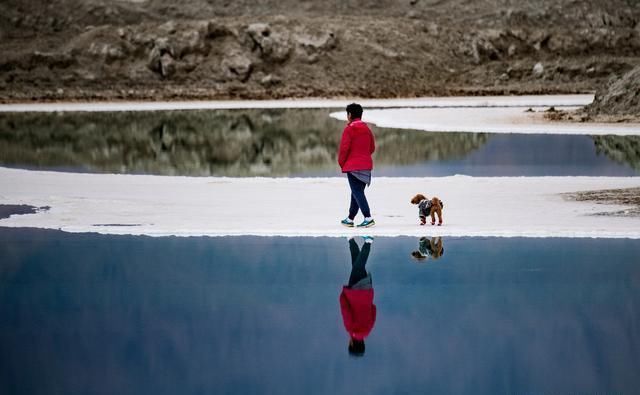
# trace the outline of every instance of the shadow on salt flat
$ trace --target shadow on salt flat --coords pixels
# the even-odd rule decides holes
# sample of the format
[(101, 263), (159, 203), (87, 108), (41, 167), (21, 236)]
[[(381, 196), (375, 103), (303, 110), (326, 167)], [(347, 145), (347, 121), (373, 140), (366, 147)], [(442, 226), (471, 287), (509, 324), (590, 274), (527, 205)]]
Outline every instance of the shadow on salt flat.
[(33, 214), (50, 210), (51, 206), (45, 206), (39, 207), (28, 205), (23, 205), (4, 204), (0, 206), (0, 219), (8, 218), (13, 215), (18, 215)]

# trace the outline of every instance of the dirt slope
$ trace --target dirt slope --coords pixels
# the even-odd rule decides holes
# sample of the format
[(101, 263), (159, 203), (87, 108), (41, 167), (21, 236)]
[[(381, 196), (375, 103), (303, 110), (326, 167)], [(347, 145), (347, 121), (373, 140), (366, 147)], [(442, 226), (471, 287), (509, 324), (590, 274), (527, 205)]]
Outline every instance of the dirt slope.
[(640, 120), (640, 66), (633, 69), (618, 79), (613, 79), (609, 84), (598, 91), (596, 95), (593, 103), (584, 109), (587, 114), (598, 116), (604, 116), (631, 117)]
[(534, 1), (462, 0), (370, 0), (335, 2), (276, 0), (242, 1), (216, 0), (171, 1), (63, 0), (52, 2), (41, 0), (7, 0), (0, 3), (0, 101), (115, 99), (336, 97), (405, 97), (430, 95), (593, 92), (614, 76), (624, 74), (640, 63), (640, 2), (629, 0), (538, 0)]

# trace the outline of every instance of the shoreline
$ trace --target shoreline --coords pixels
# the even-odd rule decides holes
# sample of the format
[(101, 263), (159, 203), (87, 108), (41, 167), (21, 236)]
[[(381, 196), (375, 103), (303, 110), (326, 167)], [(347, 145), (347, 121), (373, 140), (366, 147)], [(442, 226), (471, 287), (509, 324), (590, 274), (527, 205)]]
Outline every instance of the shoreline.
[(583, 106), (592, 102), (594, 94), (581, 94), (559, 95), (550, 95), (482, 96), (441, 96), (410, 98), (369, 99), (365, 98), (295, 98), (268, 100), (189, 100), (131, 101), (127, 100), (117, 101), (73, 101), (4, 103), (0, 104), (0, 113), (15, 112), (106, 112), (139, 111), (196, 110), (217, 109), (319, 108), (341, 108), (352, 102), (358, 102), (366, 107), (393, 108), (441, 108), (446, 107), (453, 108), (476, 107), (532, 107), (545, 106), (568, 107)]
[(66, 103), (125, 102), (143, 102), (166, 101), (172, 102), (189, 101), (236, 101), (301, 100), (311, 99), (326, 100), (348, 100), (353, 97), (357, 97), (363, 100), (385, 100), (448, 97), (454, 98), (461, 97), (473, 97), (477, 98), (492, 97), (525, 96), (550, 96), (595, 95), (596, 89), (573, 90), (569, 89), (482, 89), (478, 88), (436, 89), (421, 92), (416, 95), (378, 95), (370, 97), (361, 96), (357, 93), (351, 94), (343, 93), (324, 95), (310, 95), (305, 93), (284, 95), (275, 93), (257, 92), (250, 94), (229, 94), (211, 93), (207, 90), (195, 88), (190, 88), (191, 93), (185, 93), (182, 87), (179, 92), (173, 92), (169, 90), (165, 92), (158, 88), (111, 91), (96, 91), (89, 94), (69, 94), (74, 92), (61, 87), (54, 90), (42, 92), (40, 95), (19, 97), (15, 95), (8, 95), (0, 90), (0, 105), (46, 103), (44, 104)]
[[(442, 132), (510, 133), (537, 134), (640, 135), (640, 118), (624, 116), (592, 117), (575, 112), (594, 101), (594, 94), (573, 94), (569, 95), (476, 96), (454, 96), (380, 99), (350, 98), (309, 98), (273, 100), (201, 100), (187, 101), (183, 100), (167, 101), (95, 101), (77, 102), (63, 101), (48, 103), (22, 103), (0, 104), (0, 114), (24, 113), (99, 112), (138, 112), (261, 109), (339, 109), (354, 101), (363, 105), (366, 110), (366, 120), (380, 127)], [(344, 121), (344, 115), (335, 111), (330, 117)]]
[(640, 124), (640, 115), (623, 115), (601, 114), (597, 114), (595, 115), (583, 112), (583, 108), (575, 110), (558, 109), (553, 108), (544, 112), (543, 117), (546, 121), (553, 122), (558, 122), (571, 124), (574, 123), (597, 124), (631, 124), (636, 123)]

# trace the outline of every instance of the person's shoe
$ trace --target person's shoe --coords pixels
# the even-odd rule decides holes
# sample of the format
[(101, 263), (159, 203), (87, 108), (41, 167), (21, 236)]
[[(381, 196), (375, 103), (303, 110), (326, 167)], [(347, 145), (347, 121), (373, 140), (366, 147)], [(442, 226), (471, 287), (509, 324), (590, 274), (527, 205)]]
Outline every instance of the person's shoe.
[(341, 224), (347, 227), (354, 227), (354, 223), (351, 219), (347, 218), (346, 218), (341, 221)]
[(363, 236), (364, 242), (367, 243), (372, 243), (374, 239), (372, 236)]
[(372, 219), (368, 220), (364, 219), (363, 222), (356, 226), (359, 228), (367, 228), (375, 225), (375, 221)]

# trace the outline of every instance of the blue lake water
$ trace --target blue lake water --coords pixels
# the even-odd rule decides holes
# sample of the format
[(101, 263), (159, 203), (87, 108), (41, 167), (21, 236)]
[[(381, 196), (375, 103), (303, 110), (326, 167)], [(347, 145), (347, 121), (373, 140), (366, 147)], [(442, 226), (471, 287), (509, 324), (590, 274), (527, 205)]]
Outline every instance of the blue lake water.
[[(635, 176), (640, 175), (640, 167), (636, 168), (634, 163), (614, 160), (598, 150), (592, 136), (492, 134), (486, 134), (487, 140), (485, 144), (463, 155), (420, 160), (402, 165), (382, 163), (376, 164), (375, 175), (394, 177), (422, 177), (445, 176), (460, 174), (479, 177), (508, 176)], [(294, 175), (301, 176), (331, 176), (336, 174), (330, 171), (321, 172), (308, 171)], [(635, 137), (619, 137), (607, 136), (623, 141)], [(431, 135), (436, 133), (418, 132), (410, 132)]]
[[(180, 111), (100, 113), (0, 114), (0, 165), (23, 168), (81, 172), (235, 177), (258, 176), (337, 176), (336, 152), (344, 123), (328, 117), (334, 109), (256, 109), (248, 110)], [(532, 135), (472, 133), (434, 133), (373, 127), (376, 137), (375, 176), (443, 176), (461, 174), (476, 176), (629, 176), (640, 175), (640, 136), (600, 136)]]
[[(637, 393), (640, 381), (640, 241), (623, 239), (445, 238), (438, 240), (410, 238), (375, 238), (364, 267), (370, 276), (377, 314), (362, 356), (351, 356), (347, 350), (349, 341), (339, 300), (343, 288), (353, 274), (349, 243), (345, 238), (270, 238), (248, 237), (198, 238), (111, 236), (0, 228), (0, 393), (217, 394), (288, 393), (459, 393), (480, 394), (511, 393)], [(354, 239), (362, 252), (363, 239)]]

